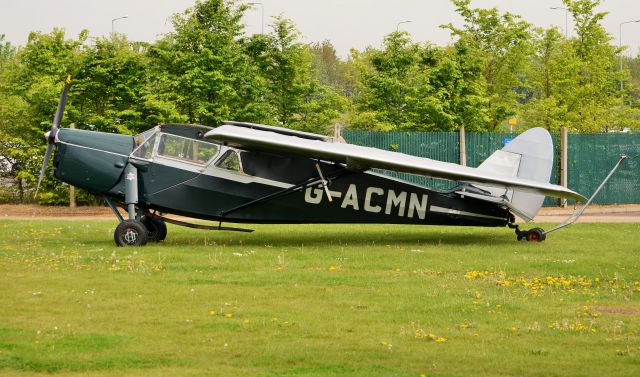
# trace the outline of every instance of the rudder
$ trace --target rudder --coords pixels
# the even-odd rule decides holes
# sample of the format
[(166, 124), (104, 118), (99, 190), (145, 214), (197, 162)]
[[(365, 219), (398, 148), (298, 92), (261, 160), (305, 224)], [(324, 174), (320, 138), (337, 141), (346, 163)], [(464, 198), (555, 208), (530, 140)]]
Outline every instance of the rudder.
[[(500, 150), (496, 151), (477, 168), (492, 173), (541, 182), (549, 183), (554, 159), (552, 136), (546, 129), (539, 127), (530, 129), (519, 135)], [(489, 192), (495, 196), (505, 198), (511, 205), (512, 210), (526, 221), (532, 220), (542, 206), (545, 196), (508, 188), (500, 188), (475, 185)]]

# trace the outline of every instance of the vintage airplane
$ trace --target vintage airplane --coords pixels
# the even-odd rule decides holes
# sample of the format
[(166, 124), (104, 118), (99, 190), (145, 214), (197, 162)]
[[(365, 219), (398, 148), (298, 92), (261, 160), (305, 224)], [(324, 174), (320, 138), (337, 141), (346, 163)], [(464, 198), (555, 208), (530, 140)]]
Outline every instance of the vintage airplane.
[[(56, 149), (53, 161), (54, 177), (102, 196), (120, 221), (113, 238), (118, 246), (136, 246), (165, 239), (167, 230), (165, 222), (205, 229), (251, 231), (246, 229), (223, 227), (222, 222), (245, 223), (379, 223), (478, 226), (490, 227), (507, 226), (515, 229), (518, 240), (543, 241), (548, 233), (539, 228), (523, 231), (515, 223), (515, 214), (528, 222), (537, 214), (546, 195), (583, 201), (585, 197), (567, 188), (548, 183), (553, 162), (552, 138), (543, 128), (530, 129), (493, 154), (477, 168), (469, 167), (372, 148), (340, 143), (329, 137), (282, 128), (241, 122), (227, 122), (216, 128), (197, 125), (163, 124), (135, 136), (59, 128), (71, 80), (67, 78), (51, 129), (46, 135), (48, 145), (38, 183), (39, 188), (54, 145)], [(458, 186), (451, 190), (441, 191), (399, 180), (374, 172), (372, 167), (458, 181)], [(192, 224), (165, 217), (166, 213), (199, 219), (219, 221), (217, 226)], [(126, 209), (128, 219), (122, 216), (116, 206)]]

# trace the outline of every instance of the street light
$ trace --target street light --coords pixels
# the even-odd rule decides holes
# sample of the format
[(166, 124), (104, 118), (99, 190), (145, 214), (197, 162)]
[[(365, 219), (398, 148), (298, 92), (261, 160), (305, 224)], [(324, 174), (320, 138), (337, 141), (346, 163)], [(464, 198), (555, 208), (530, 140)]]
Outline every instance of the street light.
[(396, 32), (398, 32), (399, 28), (400, 25), (406, 23), (410, 23), (413, 21), (409, 20), (405, 20), (405, 21), (398, 22), (396, 28)]
[(257, 2), (249, 2), (251, 3), (247, 3), (247, 5), (255, 6), (256, 5), (260, 5), (261, 7), (261, 34), (264, 34), (264, 7), (263, 3)]
[(551, 10), (564, 10), (565, 12), (565, 39), (568, 39), (568, 8), (562, 7), (550, 7)]
[(127, 16), (120, 16), (122, 17), (118, 17), (111, 20), (112, 26), (112, 35), (114, 32), (114, 25), (115, 21), (122, 19), (126, 19), (129, 17)]
[[(619, 58), (620, 70), (621, 72), (623, 70), (622, 49), (622, 25), (632, 23), (636, 23), (640, 22), (640, 20), (632, 20), (630, 21), (626, 21), (619, 24), (619, 44), (620, 54)], [(621, 92), (624, 88), (624, 84), (621, 78), (620, 85)]]

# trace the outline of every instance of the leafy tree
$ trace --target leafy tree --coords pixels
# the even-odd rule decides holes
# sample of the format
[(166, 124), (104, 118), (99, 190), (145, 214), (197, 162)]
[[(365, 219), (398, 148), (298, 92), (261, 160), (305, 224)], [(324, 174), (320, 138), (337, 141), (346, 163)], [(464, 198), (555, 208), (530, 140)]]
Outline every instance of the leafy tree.
[[(254, 106), (264, 95), (264, 86), (249, 63), (249, 58), (244, 52), (241, 38), (243, 34), (242, 16), (246, 9), (247, 5), (238, 5), (232, 0), (208, 0), (197, 2), (195, 6), (173, 17), (175, 32), (168, 35), (153, 46), (150, 51), (157, 80), (156, 86), (160, 92), (173, 93), (172, 98), (189, 122), (213, 126), (219, 125), (221, 121), (232, 118), (240, 118), (246, 120), (259, 120), (267, 117), (265, 109), (259, 106)], [(165, 72), (164, 76), (158, 72)]]
[(575, 117), (569, 110), (569, 105), (572, 101), (577, 88), (577, 83), (575, 79), (575, 74), (579, 69), (579, 61), (569, 41), (554, 27), (544, 31), (540, 30), (535, 42), (531, 68), (528, 73), (533, 97), (523, 110), (523, 118), (522, 127), (535, 126), (542, 126), (551, 131), (557, 132), (562, 126), (570, 126), (575, 121)]
[(260, 67), (260, 75), (264, 79), (268, 89), (265, 98), (270, 106), (274, 122), (279, 125), (308, 131), (326, 133), (326, 126), (330, 125), (340, 114), (344, 105), (344, 100), (332, 87), (322, 84), (318, 78), (318, 71), (313, 68), (313, 53), (309, 46), (299, 41), (300, 35), (292, 21), (281, 17), (276, 17), (272, 25), (272, 32), (262, 38), (262, 45), (259, 56), (255, 61), (256, 66)]
[(351, 125), (358, 128), (386, 130), (454, 130), (466, 124), (472, 129), (482, 129), (488, 122), (485, 108), (487, 103), (483, 98), (485, 87), (481, 79), (481, 66), (475, 54), (463, 44), (458, 44), (453, 48), (441, 48), (429, 45), (422, 46), (411, 41), (405, 32), (396, 32), (386, 36), (383, 50), (369, 48), (361, 53), (354, 51), (351, 56), (357, 71), (358, 89), (354, 98), (355, 110), (350, 117)]
[[(55, 28), (50, 34), (30, 33), (26, 46), (16, 51), (4, 64), (0, 75), (0, 143), (3, 149), (0, 153), (10, 166), (8, 175), (17, 182), (21, 198), (26, 199), (27, 186), (34, 182), (46, 146), (43, 140), (43, 133), (49, 129), (57, 104), (63, 78), (69, 73), (76, 73), (83, 43), (88, 34), (85, 30), (75, 39), (66, 39), (63, 31)], [(44, 183), (45, 190), (55, 190), (61, 186), (48, 178)]]
[(470, 0), (451, 0), (456, 7), (457, 12), (464, 18), (464, 25), (461, 29), (450, 24), (442, 26), (452, 31), (453, 36), (458, 38), (456, 44), (464, 44), (463, 50), (476, 50), (483, 60), (483, 74), (486, 81), (486, 97), (488, 101), (490, 122), (488, 130), (495, 130), (498, 125), (508, 117), (515, 115), (518, 110), (518, 103), (526, 101), (529, 88), (529, 84), (524, 73), (529, 63), (532, 47), (531, 25), (516, 15), (509, 13), (500, 14), (496, 8), (488, 9), (475, 9), (470, 6)]
[(336, 89), (342, 95), (348, 97), (352, 97), (355, 90), (355, 83), (352, 76), (352, 66), (346, 62), (343, 61), (337, 56), (335, 48), (329, 40), (323, 40), (325, 41), (313, 43), (309, 46), (313, 55), (313, 66), (316, 77), (322, 84)]
[(182, 119), (172, 102), (152, 90), (150, 83), (149, 64), (146, 52), (147, 44), (130, 42), (123, 36), (116, 34), (108, 38), (97, 39), (93, 45), (84, 47), (82, 63), (73, 86), (75, 102), (70, 118), (80, 128), (89, 128), (104, 131), (115, 131), (121, 133), (137, 133), (163, 122), (180, 121)]
[(623, 73), (615, 71), (617, 62), (615, 58), (617, 50), (611, 43), (612, 37), (606, 31), (601, 23), (607, 13), (603, 12), (596, 13), (595, 8), (602, 2), (599, 0), (563, 0), (564, 4), (568, 7), (575, 21), (576, 38), (572, 40), (572, 46), (579, 61), (579, 70), (576, 77), (577, 87), (574, 98), (568, 105), (568, 110), (576, 115), (577, 119), (572, 128), (577, 130), (591, 132), (609, 129), (616, 124), (614, 116), (615, 112), (611, 110), (621, 105), (618, 83)]

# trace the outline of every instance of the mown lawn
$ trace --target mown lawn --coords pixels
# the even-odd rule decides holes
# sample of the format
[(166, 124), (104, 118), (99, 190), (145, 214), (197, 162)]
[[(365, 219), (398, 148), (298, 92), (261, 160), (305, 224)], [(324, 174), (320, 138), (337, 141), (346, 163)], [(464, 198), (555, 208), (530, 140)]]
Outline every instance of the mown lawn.
[(254, 234), (197, 231), (170, 226), (167, 241), (142, 248), (115, 248), (112, 238), (115, 221), (0, 221), (0, 376), (54, 375), (59, 376), (486, 376), (640, 376), (640, 224), (580, 224), (551, 235), (543, 244), (518, 243), (509, 229), (451, 228), (375, 225), (314, 225), (256, 226)]

